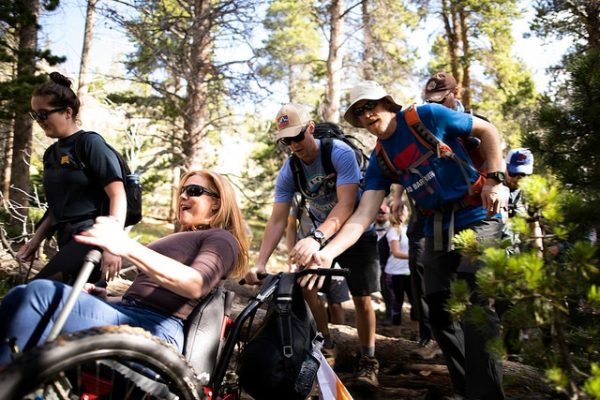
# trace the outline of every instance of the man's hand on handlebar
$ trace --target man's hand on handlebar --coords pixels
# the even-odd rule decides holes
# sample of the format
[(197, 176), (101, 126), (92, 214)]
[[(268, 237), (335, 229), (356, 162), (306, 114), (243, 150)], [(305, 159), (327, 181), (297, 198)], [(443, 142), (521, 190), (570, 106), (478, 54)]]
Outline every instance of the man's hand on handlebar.
[[(326, 251), (322, 250), (312, 255), (312, 264), (308, 268), (312, 269), (321, 268), (331, 268), (333, 259)], [(325, 276), (321, 276), (313, 274), (308, 274), (298, 279), (298, 283), (301, 287), (305, 287), (309, 290), (311, 290), (316, 286), (319, 290), (323, 285), (325, 280)]]

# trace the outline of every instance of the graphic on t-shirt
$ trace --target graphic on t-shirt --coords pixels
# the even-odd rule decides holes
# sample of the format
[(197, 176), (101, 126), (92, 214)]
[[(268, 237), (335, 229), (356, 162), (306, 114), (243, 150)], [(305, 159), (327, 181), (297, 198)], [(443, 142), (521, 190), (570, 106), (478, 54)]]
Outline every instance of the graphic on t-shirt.
[(321, 173), (316, 173), (308, 178), (308, 183), (307, 187), (310, 192), (318, 194), (314, 198), (309, 200), (311, 207), (312, 208), (326, 214), (333, 209), (337, 202), (336, 185), (335, 177), (329, 177)]

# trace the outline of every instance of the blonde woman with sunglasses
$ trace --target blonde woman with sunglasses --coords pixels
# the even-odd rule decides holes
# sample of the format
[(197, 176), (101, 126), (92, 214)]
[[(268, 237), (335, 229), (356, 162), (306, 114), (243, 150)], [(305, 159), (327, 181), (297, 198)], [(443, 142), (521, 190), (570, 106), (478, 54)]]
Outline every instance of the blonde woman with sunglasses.
[[(180, 231), (157, 240), (146, 247), (128, 236), (113, 218), (99, 217), (90, 229), (74, 237), (77, 242), (97, 247), (129, 260), (140, 272), (122, 298), (106, 297), (106, 289), (89, 284), (80, 296), (61, 333), (77, 332), (89, 328), (112, 325), (127, 325), (141, 327), (182, 351), (184, 322), (202, 298), (229, 276), (240, 277), (245, 275), (248, 265), (248, 241), (242, 214), (237, 204), (232, 186), (220, 175), (207, 170), (186, 173), (179, 188), (178, 215)], [(72, 287), (59, 282), (38, 279), (29, 284), (15, 287), (6, 296), (0, 307), (0, 341), (13, 337), (17, 338), (17, 346), (24, 350), (44, 342)], [(9, 346), (0, 346), (0, 366), (10, 360)]]

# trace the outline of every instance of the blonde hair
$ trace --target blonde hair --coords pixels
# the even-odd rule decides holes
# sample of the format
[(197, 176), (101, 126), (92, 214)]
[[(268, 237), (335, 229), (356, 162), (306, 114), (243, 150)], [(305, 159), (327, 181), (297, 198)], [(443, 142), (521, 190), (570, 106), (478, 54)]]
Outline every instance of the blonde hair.
[[(240, 277), (244, 275), (248, 268), (249, 258), (248, 254), (249, 248), (249, 240), (247, 235), (245, 222), (241, 211), (237, 203), (235, 193), (230, 183), (222, 176), (214, 172), (207, 170), (194, 170), (186, 173), (181, 179), (178, 193), (181, 193), (181, 189), (190, 177), (196, 175), (203, 177), (209, 181), (208, 189), (219, 194), (220, 206), (218, 210), (212, 215), (207, 224), (200, 225), (187, 228), (186, 230), (193, 230), (213, 228), (221, 228), (230, 232), (235, 238), (239, 246), (238, 258), (232, 276), (235, 277)], [(181, 201), (181, 197), (178, 197), (178, 210)]]
[(399, 226), (402, 224), (407, 222), (409, 218), (408, 215), (404, 220), (402, 217), (403, 211), (405, 208), (408, 209), (408, 205), (404, 201), (400, 200), (399, 202), (392, 204), (390, 216), (390, 220), (391, 224), (395, 226)]

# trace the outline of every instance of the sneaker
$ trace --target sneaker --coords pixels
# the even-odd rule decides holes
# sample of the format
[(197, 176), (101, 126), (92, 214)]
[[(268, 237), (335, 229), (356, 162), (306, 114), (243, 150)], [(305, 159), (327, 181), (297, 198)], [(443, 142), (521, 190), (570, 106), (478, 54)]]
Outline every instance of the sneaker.
[(418, 348), (411, 352), (410, 357), (425, 360), (429, 360), (433, 359), (438, 356), (442, 355), (442, 352), (435, 340), (427, 340), (420, 343)]
[(330, 348), (323, 347), (321, 348), (321, 352), (329, 365), (332, 369), (334, 368), (337, 354), (337, 348), (334, 344), (334, 346)]
[(378, 388), (379, 384), (378, 378), (379, 368), (379, 363), (375, 357), (370, 357), (366, 355), (362, 355), (358, 363), (358, 368), (355, 374), (355, 385), (363, 389), (370, 391), (374, 391)]

